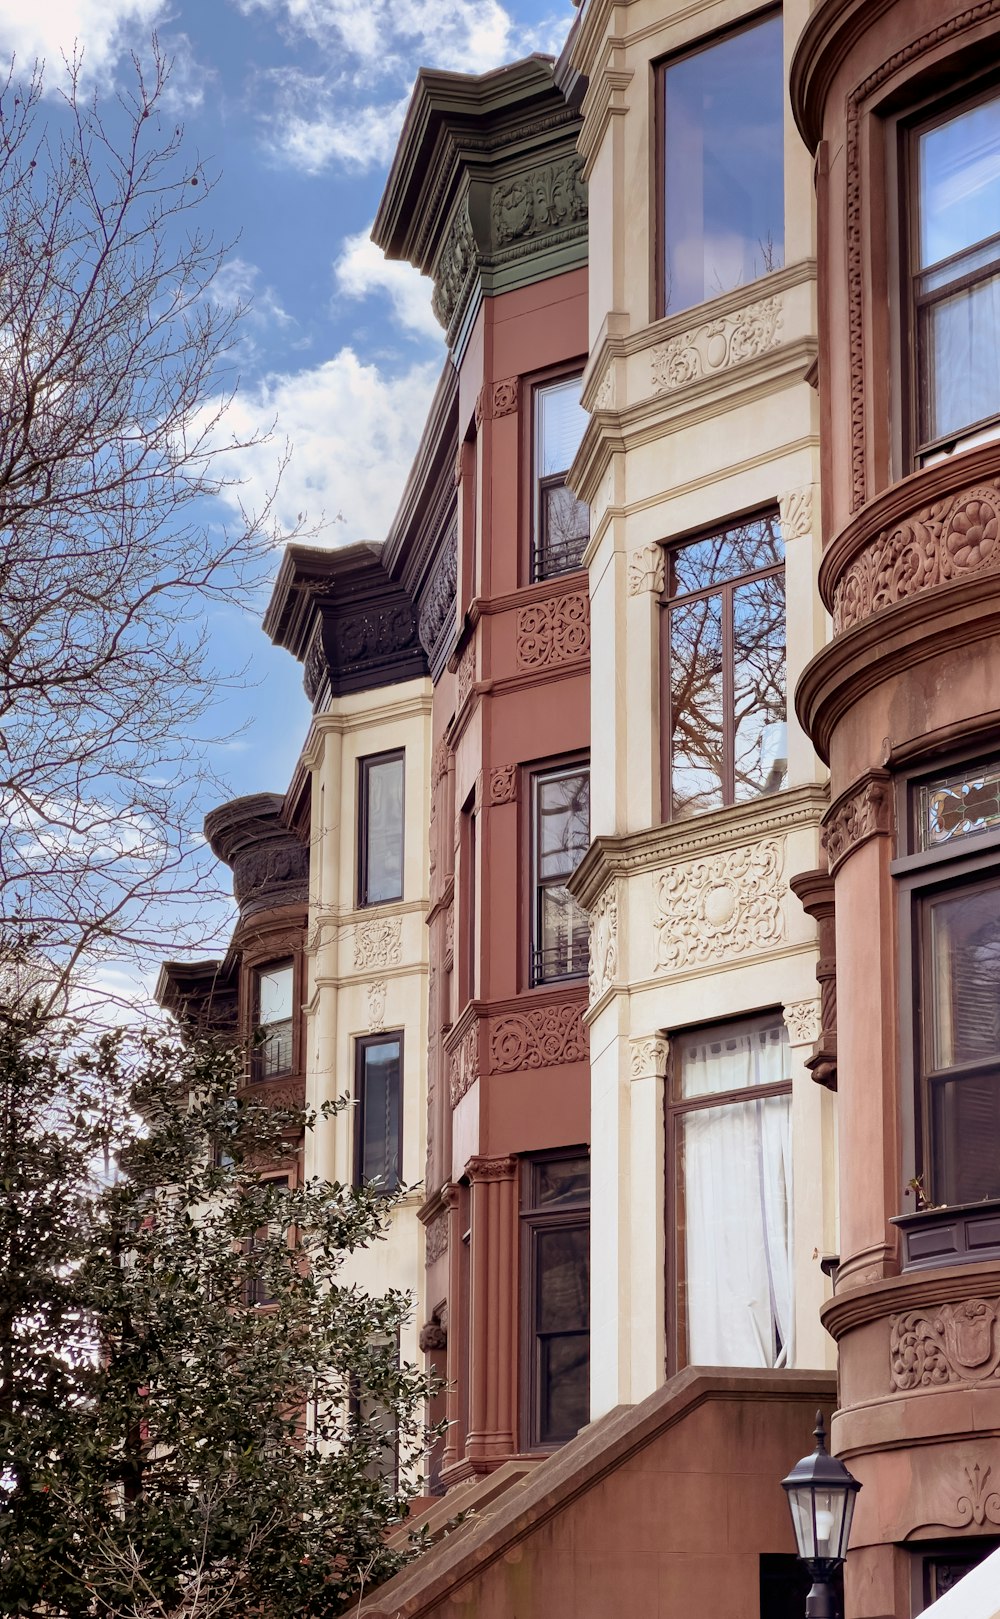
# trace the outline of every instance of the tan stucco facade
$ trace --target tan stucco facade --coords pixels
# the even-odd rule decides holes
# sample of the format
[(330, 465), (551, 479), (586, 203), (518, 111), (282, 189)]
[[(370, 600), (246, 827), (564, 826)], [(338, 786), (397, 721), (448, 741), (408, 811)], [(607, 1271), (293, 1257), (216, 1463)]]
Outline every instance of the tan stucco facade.
[[(804, 1066), (820, 1033), (816, 928), (789, 887), (790, 878), (821, 866), (820, 820), (827, 803), (824, 769), (791, 714), (785, 791), (666, 825), (661, 816), (660, 596), (664, 580), (664, 544), (760, 507), (778, 507), (786, 552), (788, 691), (828, 634), (813, 582), (819, 557), (819, 408), (814, 383), (817, 337), (812, 174), (789, 112), (785, 122), (785, 262), (782, 268), (705, 304), (656, 319), (656, 63), (751, 15), (755, 7), (730, 3), (695, 6), (648, 0), (616, 5), (591, 0), (583, 15), (572, 61), (588, 78), (582, 139), (590, 197), (590, 356), (583, 399), (593, 418), (571, 476), (591, 509), (593, 847), (575, 881), (592, 914), (590, 1029), (592, 1070), (593, 1212), (592, 1416), (648, 1396), (667, 1376), (670, 1297), (664, 1282), (671, 1166), (665, 1163), (664, 1093), (673, 1031), (783, 1007), (791, 1046), (795, 1329), (792, 1364), (828, 1368), (833, 1350), (818, 1318), (828, 1285), (819, 1261), (837, 1247), (834, 1195), (835, 1101)], [(785, 70), (809, 7), (794, 0), (784, 12)]]

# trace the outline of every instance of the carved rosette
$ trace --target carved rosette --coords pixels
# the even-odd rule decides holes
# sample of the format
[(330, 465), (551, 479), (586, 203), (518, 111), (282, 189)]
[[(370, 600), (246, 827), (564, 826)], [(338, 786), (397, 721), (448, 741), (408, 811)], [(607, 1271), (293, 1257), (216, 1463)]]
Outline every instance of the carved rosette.
[(653, 1035), (630, 1041), (630, 1072), (632, 1080), (636, 1081), (649, 1078), (662, 1079), (666, 1076), (669, 1053), (669, 1042), (663, 1035)]
[(976, 1382), (1000, 1376), (1000, 1302), (974, 1298), (956, 1304), (946, 1303), (931, 1309), (916, 1309), (890, 1318), (890, 1389), (903, 1391), (938, 1387), (959, 1382)]
[(356, 968), (371, 968), (397, 966), (401, 960), (401, 937), (402, 925), (400, 917), (386, 917), (358, 923), (354, 935), (354, 964)]
[(519, 378), (515, 376), (494, 382), (492, 393), (492, 413), (494, 418), (501, 418), (517, 411), (519, 396)]
[(628, 595), (632, 597), (648, 592), (659, 594), (663, 591), (665, 574), (665, 552), (663, 547), (654, 544), (643, 547), (634, 551), (629, 555), (627, 573)]
[(713, 320), (685, 331), (652, 349), (650, 358), (653, 393), (669, 392), (755, 358), (778, 346), (783, 316), (780, 298), (773, 297), (759, 301), (731, 314), (718, 316)]
[(524, 1014), (511, 1014), (499, 1018), (491, 1023), (489, 1042), (490, 1066), (492, 1072), (503, 1073), (585, 1061), (589, 1050), (588, 1036), (582, 1021), (582, 1003), (547, 1006)]
[(855, 848), (873, 836), (892, 833), (893, 811), (891, 778), (885, 771), (870, 773), (845, 794), (841, 795), (830, 807), (823, 818), (822, 845), (827, 855), (831, 875)]
[(489, 802), (493, 807), (516, 801), (517, 794), (517, 764), (511, 764), (492, 768), (490, 773), (489, 788)]
[(783, 537), (786, 544), (803, 537), (812, 530), (813, 495), (811, 486), (805, 487), (787, 492), (779, 498), (779, 519)]
[(386, 982), (383, 978), (370, 982), (366, 987), (368, 1010), (368, 1023), (370, 1032), (379, 1032), (385, 1028)]
[(589, 1003), (594, 1004), (616, 979), (618, 970), (619, 897), (617, 880), (613, 880), (604, 890), (591, 911), (589, 934)]
[(924, 507), (912, 516), (881, 530), (854, 558), (834, 586), (833, 615), (835, 634), (849, 630), (883, 609), (923, 591), (977, 574), (996, 572), (1000, 567), (1000, 479), (991, 483), (974, 486)]
[(517, 614), (515, 644), (517, 667), (523, 670), (544, 668), (586, 657), (590, 649), (590, 607), (588, 594), (581, 592), (564, 595), (523, 608)]
[(766, 839), (761, 842), (673, 866), (653, 878), (656, 940), (655, 971), (674, 971), (739, 955), (765, 951), (785, 938), (783, 866), (784, 840)]
[(577, 152), (556, 161), (536, 168), (495, 185), (492, 192), (491, 215), (493, 243), (498, 248), (584, 222), (587, 217), (587, 190), (583, 175), (583, 159)]
[(455, 1107), (471, 1086), (479, 1077), (479, 1021), (475, 1019), (466, 1032), (457, 1048), (451, 1053), (449, 1067), (449, 1086), (451, 1105)]
[(786, 1003), (783, 1008), (783, 1016), (788, 1032), (790, 1046), (813, 1045), (821, 1036), (821, 1003), (818, 997), (795, 1002)]

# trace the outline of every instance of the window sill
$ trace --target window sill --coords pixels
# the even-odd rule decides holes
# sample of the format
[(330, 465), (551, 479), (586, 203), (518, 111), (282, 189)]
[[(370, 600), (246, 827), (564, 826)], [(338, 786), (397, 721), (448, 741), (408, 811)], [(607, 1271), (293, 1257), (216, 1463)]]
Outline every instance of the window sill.
[(901, 1268), (904, 1272), (921, 1269), (933, 1269), (1000, 1259), (1000, 1199), (987, 1199), (977, 1203), (929, 1208), (893, 1217), (891, 1222), (899, 1229), (902, 1242)]

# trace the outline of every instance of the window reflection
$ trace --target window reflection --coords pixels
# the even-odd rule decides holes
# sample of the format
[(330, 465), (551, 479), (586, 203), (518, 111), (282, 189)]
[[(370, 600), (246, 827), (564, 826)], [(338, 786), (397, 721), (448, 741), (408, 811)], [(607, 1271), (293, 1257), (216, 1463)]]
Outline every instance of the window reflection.
[(566, 475), (581, 441), (589, 417), (580, 404), (581, 378), (577, 376), (535, 389), (535, 497), (532, 577), (537, 581), (580, 567), (590, 530), (590, 507), (576, 498), (566, 484)]
[(777, 14), (668, 65), (663, 73), (664, 187), (664, 312), (672, 313), (719, 295), (781, 267), (784, 261), (783, 198), (783, 110), (782, 21)]
[(578, 767), (535, 776), (533, 797), (535, 885), (531, 977), (533, 985), (584, 974), (588, 964), (588, 917), (564, 885), (589, 847), (589, 771)]
[(400, 753), (361, 760), (361, 870), (359, 874), (359, 903), (365, 906), (402, 898), (404, 756)]

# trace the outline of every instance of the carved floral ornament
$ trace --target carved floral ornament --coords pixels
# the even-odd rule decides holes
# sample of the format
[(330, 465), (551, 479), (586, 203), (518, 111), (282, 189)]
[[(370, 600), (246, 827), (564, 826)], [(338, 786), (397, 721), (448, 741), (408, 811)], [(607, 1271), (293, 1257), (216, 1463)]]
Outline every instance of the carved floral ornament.
[(819, 1040), (821, 1032), (821, 1003), (818, 997), (784, 1004), (783, 1015), (789, 1036), (789, 1042), (792, 1046), (812, 1044)]
[(834, 586), (833, 613), (835, 634), (847, 631), (876, 613), (919, 592), (976, 574), (1000, 570), (1000, 481), (996, 479), (935, 501), (908, 518), (882, 529), (851, 561)]
[(617, 880), (613, 880), (605, 889), (591, 910), (589, 934), (589, 1002), (594, 1004), (617, 977), (618, 963), (619, 900)]
[(850, 853), (869, 838), (891, 832), (893, 819), (891, 779), (887, 772), (871, 772), (865, 779), (833, 803), (824, 818), (821, 840), (829, 862), (829, 868), (832, 874)]
[(511, 764), (491, 768), (489, 783), (489, 801), (492, 806), (499, 806), (515, 801), (517, 796), (517, 764)]
[(588, 593), (581, 592), (564, 595), (520, 609), (516, 619), (515, 649), (518, 668), (523, 670), (547, 667), (587, 656), (590, 648), (590, 607)]
[(650, 351), (651, 383), (654, 394), (668, 392), (759, 356), (778, 346), (783, 314), (780, 297), (772, 297), (758, 301), (744, 308), (678, 334)]
[(431, 1264), (448, 1252), (449, 1242), (449, 1212), (445, 1208), (433, 1218), (426, 1228), (425, 1241), (425, 1255), (427, 1264)]
[(386, 967), (399, 965), (401, 960), (401, 935), (402, 925), (400, 917), (378, 918), (356, 924), (354, 936), (354, 964), (356, 968)]
[(974, 1298), (954, 1304), (948, 1303), (929, 1309), (917, 1309), (893, 1316), (890, 1321), (890, 1389), (903, 1391), (944, 1386), (950, 1384), (1000, 1378), (1000, 1302)]
[(631, 1078), (635, 1081), (648, 1078), (665, 1078), (669, 1054), (669, 1042), (664, 1036), (654, 1035), (630, 1041), (630, 1068)]
[(585, 1061), (589, 1050), (587, 1032), (582, 1022), (583, 1005), (578, 1003), (549, 1006), (523, 1014), (514, 1014), (498, 1018), (491, 1024), (489, 1045), (490, 1067), (494, 1073), (516, 1072), (548, 1066)]
[(627, 573), (628, 595), (632, 597), (648, 592), (659, 594), (663, 591), (665, 575), (665, 552), (663, 546), (652, 544), (633, 551), (629, 556)]
[(494, 418), (500, 418), (513, 413), (517, 411), (519, 395), (519, 378), (515, 376), (494, 383), (492, 393), (492, 414)]
[(786, 544), (803, 537), (809, 533), (812, 525), (813, 495), (811, 485), (784, 493), (779, 499), (779, 519), (783, 538)]
[(581, 224), (587, 219), (587, 192), (582, 173), (583, 159), (577, 152), (559, 160), (533, 169), (524, 174), (497, 183), (493, 188), (491, 204), (492, 241), (499, 248), (576, 224)]
[(479, 1029), (478, 1020), (474, 1020), (466, 1032), (457, 1048), (451, 1053), (449, 1067), (449, 1087), (451, 1104), (454, 1108), (479, 1077)]
[(385, 1026), (386, 982), (383, 978), (370, 982), (366, 987), (369, 1031), (376, 1032), (383, 1030)]
[(785, 938), (783, 865), (784, 839), (768, 840), (675, 865), (653, 877), (656, 941), (655, 972), (668, 972), (770, 948)]

